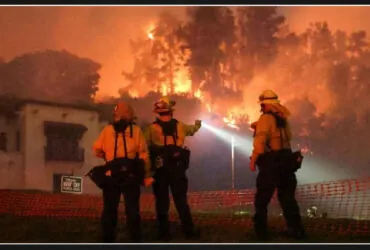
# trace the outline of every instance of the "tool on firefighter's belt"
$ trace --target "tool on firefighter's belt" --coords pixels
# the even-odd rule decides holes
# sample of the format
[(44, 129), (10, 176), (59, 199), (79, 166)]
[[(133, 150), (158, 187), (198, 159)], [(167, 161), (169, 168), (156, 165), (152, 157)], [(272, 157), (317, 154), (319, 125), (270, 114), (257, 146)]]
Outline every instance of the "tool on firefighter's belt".
[[(287, 165), (289, 165), (290, 166), (292, 171), (296, 172), (297, 170), (301, 168), (303, 161), (304, 158), (302, 154), (301, 150), (296, 150), (298, 151), (291, 152), (287, 158)], [(283, 148), (283, 137), (282, 139), (283, 134), (285, 134), (284, 130), (281, 127), (280, 129), (281, 137), (280, 135), (281, 148)]]
[[(143, 184), (145, 172), (145, 164), (143, 160), (139, 159), (138, 152), (134, 159), (127, 158), (127, 145), (126, 138), (124, 132), (115, 132), (114, 159), (102, 166), (97, 166), (91, 169), (86, 175), (101, 189), (108, 185), (115, 185), (124, 186), (133, 184), (137, 183)], [(124, 158), (117, 158), (117, 143), (118, 137), (120, 133), (122, 133), (125, 156)], [(106, 172), (110, 170), (112, 175), (106, 177)], [(130, 124), (130, 135), (132, 138), (132, 124)]]
[[(169, 170), (175, 167), (179, 167), (185, 170), (189, 169), (190, 157), (190, 150), (186, 147), (182, 147), (177, 145), (177, 137), (178, 139), (177, 130), (177, 120), (173, 119), (171, 123), (173, 127), (172, 128), (167, 127), (160, 121), (153, 122), (161, 126), (164, 133), (164, 146), (158, 146), (154, 145), (150, 147), (151, 154), (152, 160), (152, 170), (155, 171), (162, 168), (165, 168)], [(167, 136), (172, 136), (174, 143), (174, 145), (167, 145)], [(169, 128), (170, 132), (166, 131), (166, 128)]]
[[(302, 154), (301, 150), (299, 150), (292, 152), (291, 150), (288, 155), (284, 156), (284, 160), (283, 158), (284, 165), (288, 166), (291, 171), (295, 172), (299, 169), (301, 168), (304, 157)], [(257, 158), (256, 165), (260, 168), (265, 166), (269, 166), (272, 161), (276, 160), (276, 155), (279, 153), (271, 151), (271, 149), (270, 145), (266, 145), (269, 151), (261, 155)], [(281, 135), (280, 138), (281, 149), (283, 149), (283, 139), (284, 131), (283, 126), (285, 126), (274, 113), (270, 112), (269, 113), (274, 116), (277, 126), (280, 130)]]

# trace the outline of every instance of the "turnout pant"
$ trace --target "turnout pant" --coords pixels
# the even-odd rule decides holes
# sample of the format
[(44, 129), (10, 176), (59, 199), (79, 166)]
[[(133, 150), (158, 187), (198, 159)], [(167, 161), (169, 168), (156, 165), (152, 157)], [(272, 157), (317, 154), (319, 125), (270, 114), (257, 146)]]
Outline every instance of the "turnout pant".
[(125, 210), (126, 220), (126, 224), (129, 232), (129, 236), (131, 240), (135, 241), (139, 241), (141, 237), (141, 228), (140, 205), (140, 185), (133, 185), (125, 187), (121, 187), (114, 185), (103, 188), (103, 201), (102, 226), (103, 242), (107, 243), (111, 243), (115, 242), (117, 233), (118, 209), (121, 196), (123, 193), (124, 199)]
[(267, 208), (276, 188), (277, 190), (278, 200), (283, 211), (283, 215), (286, 221), (288, 229), (294, 232), (302, 231), (303, 230), (300, 213), (300, 209), (295, 198), (295, 193), (297, 185), (297, 181), (295, 173), (292, 171), (286, 169), (288, 167), (277, 164), (270, 164), (261, 168), (260, 169), (257, 177), (256, 184), (257, 190), (255, 196), (255, 213), (254, 220), (255, 230), (258, 235), (263, 236), (267, 235), (267, 216), (268, 212)]
[(188, 180), (184, 171), (167, 171), (164, 169), (159, 169), (156, 173), (155, 177), (155, 181), (153, 184), (153, 191), (155, 198), (155, 203), (157, 219), (159, 224), (160, 232), (164, 234), (169, 233), (169, 212), (170, 204), (169, 189), (171, 189), (173, 200), (181, 222), (184, 233), (192, 232), (194, 226), (192, 217), (187, 198), (188, 184)]

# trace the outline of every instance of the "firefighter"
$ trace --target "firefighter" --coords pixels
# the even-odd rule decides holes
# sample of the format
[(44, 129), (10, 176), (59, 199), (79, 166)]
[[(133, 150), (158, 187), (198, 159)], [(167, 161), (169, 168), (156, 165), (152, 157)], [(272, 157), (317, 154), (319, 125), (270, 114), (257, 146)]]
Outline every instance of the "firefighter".
[(103, 195), (102, 231), (103, 237), (103, 242), (108, 243), (115, 242), (118, 216), (118, 210), (121, 194), (124, 195), (126, 219), (130, 240), (134, 242), (141, 242), (141, 229), (140, 206), (139, 201), (141, 184), (148, 188), (152, 183), (153, 179), (150, 173), (150, 163), (149, 154), (144, 135), (140, 128), (134, 122), (135, 117), (133, 109), (128, 104), (121, 102), (115, 106), (113, 114), (114, 118), (114, 122), (105, 126), (93, 146), (93, 150), (96, 156), (104, 159), (106, 162), (105, 168), (99, 167), (97, 169), (103, 169), (103, 176), (97, 176), (105, 181), (104, 183), (99, 185), (102, 189)]
[(283, 214), (286, 221), (288, 230), (285, 232), (288, 236), (296, 238), (303, 238), (305, 235), (301, 221), (300, 210), (295, 197), (297, 182), (295, 171), (291, 158), (293, 157), (290, 143), (292, 135), (287, 118), (290, 114), (289, 110), (279, 102), (277, 94), (270, 90), (266, 90), (260, 95), (259, 99), (262, 114), (257, 122), (253, 124), (255, 131), (253, 146), (253, 152), (250, 160), (250, 171), (256, 171), (256, 164), (259, 170), (256, 182), (255, 206), (254, 225), (255, 231), (258, 237), (262, 239), (268, 239), (267, 220), (267, 208), (275, 190), (277, 188), (279, 202), (283, 211)]
[(158, 116), (156, 120), (146, 129), (146, 136), (150, 152), (152, 165), (153, 175), (155, 181), (153, 185), (153, 191), (155, 198), (156, 215), (159, 226), (158, 240), (162, 240), (169, 241), (171, 238), (168, 214), (170, 205), (169, 190), (171, 188), (172, 197), (182, 225), (183, 232), (187, 238), (191, 238), (199, 236), (199, 230), (195, 229), (190, 209), (187, 200), (188, 182), (186, 171), (189, 166), (190, 152), (187, 148), (184, 148), (184, 141), (186, 136), (192, 136), (201, 128), (201, 121), (197, 120), (194, 125), (187, 125), (173, 118), (173, 113), (176, 102), (167, 98), (163, 98), (154, 103), (154, 111)]

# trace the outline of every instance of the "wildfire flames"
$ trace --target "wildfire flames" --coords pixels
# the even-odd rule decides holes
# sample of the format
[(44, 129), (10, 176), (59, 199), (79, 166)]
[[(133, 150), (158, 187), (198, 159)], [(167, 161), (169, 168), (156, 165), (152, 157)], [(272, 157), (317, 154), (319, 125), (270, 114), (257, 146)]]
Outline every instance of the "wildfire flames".
[[(260, 114), (259, 114), (258, 110), (254, 110), (250, 107), (231, 107), (222, 113), (219, 108), (224, 109), (221, 103), (211, 104), (209, 94), (202, 91), (201, 90), (203, 83), (201, 83), (199, 89), (192, 90), (192, 83), (187, 68), (183, 67), (174, 73), (173, 86), (172, 94), (180, 94), (199, 99), (207, 112), (213, 114), (217, 114), (220, 118), (220, 123), (236, 130), (240, 130), (239, 124), (247, 122), (249, 125), (253, 122), (257, 120)], [(162, 83), (159, 89), (155, 88), (135, 89), (135, 86), (131, 86), (127, 91), (130, 96), (134, 98), (144, 97), (149, 92), (157, 92), (164, 96), (168, 95), (170, 93), (171, 89), (168, 83)], [(146, 32), (147, 37), (151, 44), (152, 47), (156, 38), (154, 34), (155, 25), (151, 25)], [(297, 146), (301, 148), (302, 153), (309, 154), (313, 154), (307, 146), (300, 147), (299, 145)], [(242, 121), (246, 116), (247, 120)], [(250, 131), (255, 131), (251, 128), (249, 128)]]
[(150, 40), (154, 40), (154, 35), (150, 32), (148, 32), (148, 37)]
[[(173, 86), (172, 93), (177, 94), (186, 95), (190, 97), (194, 97), (200, 100), (203, 105), (205, 110), (210, 113), (217, 113), (225, 118), (222, 120), (226, 125), (235, 129), (240, 129), (237, 125), (237, 119), (238, 115), (247, 114), (250, 116), (245, 110), (235, 110), (235, 108), (231, 111), (223, 114), (219, 114), (216, 105), (212, 105), (207, 94), (201, 91), (201, 89), (192, 90), (192, 85), (187, 68), (183, 67), (174, 73)], [(130, 86), (127, 92), (131, 97), (136, 98), (142, 97), (151, 91), (159, 93), (164, 96), (168, 95), (170, 92), (170, 88), (169, 84), (162, 83), (159, 89), (154, 88), (150, 89), (146, 88), (141, 90), (134, 88), (137, 86)], [(155, 26), (152, 23), (146, 31), (146, 35), (152, 46), (153, 46), (155, 39), (156, 39), (154, 33)], [(201, 88), (203, 84), (202, 82), (199, 88)]]
[(224, 117), (223, 120), (227, 126), (228, 126), (235, 129), (239, 130), (240, 128), (236, 125), (236, 121), (233, 119), (229, 119), (226, 117)]

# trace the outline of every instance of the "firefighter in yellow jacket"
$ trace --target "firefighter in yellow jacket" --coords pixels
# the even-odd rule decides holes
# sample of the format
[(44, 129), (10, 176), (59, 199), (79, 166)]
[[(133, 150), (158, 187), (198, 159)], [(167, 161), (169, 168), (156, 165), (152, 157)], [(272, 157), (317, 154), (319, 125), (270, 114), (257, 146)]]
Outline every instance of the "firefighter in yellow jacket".
[(153, 176), (155, 180), (153, 184), (153, 191), (155, 198), (156, 213), (159, 226), (159, 231), (158, 240), (163, 240), (167, 241), (171, 239), (168, 214), (170, 205), (169, 192), (170, 188), (173, 197), (174, 203), (180, 218), (184, 234), (188, 237), (198, 237), (199, 231), (195, 229), (190, 209), (187, 200), (188, 180), (186, 175), (186, 171), (189, 165), (190, 153), (188, 149), (183, 147), (186, 136), (192, 136), (201, 128), (201, 121), (197, 120), (194, 125), (187, 125), (173, 118), (173, 114), (175, 102), (165, 97), (154, 103), (154, 111), (158, 116), (155, 122), (148, 127), (145, 134), (147, 139), (151, 157)]
[[(105, 126), (100, 135), (94, 144), (93, 149), (96, 156), (102, 158), (106, 161), (106, 166), (112, 167), (103, 173), (108, 181), (105, 185), (101, 187), (103, 192), (103, 200), (104, 204), (102, 218), (102, 225), (103, 241), (107, 243), (116, 241), (116, 234), (118, 210), (121, 194), (124, 196), (127, 227), (132, 241), (137, 242), (141, 241), (141, 231), (140, 206), (139, 202), (140, 194), (140, 185), (143, 184), (147, 187), (151, 185), (153, 181), (150, 171), (150, 163), (149, 154), (144, 135), (140, 128), (134, 124), (135, 115), (133, 109), (127, 103), (121, 102), (116, 105), (113, 113), (114, 117), (114, 122)], [(114, 172), (118, 166), (118, 173)]]
[(259, 170), (256, 182), (257, 191), (255, 197), (255, 213), (254, 220), (256, 235), (263, 239), (268, 239), (267, 220), (267, 207), (276, 188), (278, 192), (278, 199), (282, 208), (284, 216), (286, 220), (288, 229), (286, 233), (291, 237), (300, 238), (304, 237), (304, 233), (298, 204), (295, 198), (295, 193), (297, 185), (297, 181), (295, 173), (296, 169), (292, 169), (291, 162), (292, 152), (290, 143), (292, 135), (287, 118), (290, 114), (289, 110), (279, 102), (277, 94), (270, 90), (265, 90), (260, 96), (259, 100), (262, 114), (259, 119), (252, 127), (255, 131), (253, 145), (254, 147), (250, 163), (250, 167), (251, 171), (256, 171), (256, 164)]

